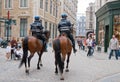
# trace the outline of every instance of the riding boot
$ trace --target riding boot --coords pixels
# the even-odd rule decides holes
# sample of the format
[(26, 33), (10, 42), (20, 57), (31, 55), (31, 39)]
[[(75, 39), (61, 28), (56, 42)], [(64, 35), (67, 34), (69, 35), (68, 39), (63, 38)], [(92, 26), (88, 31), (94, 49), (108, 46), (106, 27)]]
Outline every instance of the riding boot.
[(77, 49), (75, 49), (75, 43), (73, 43), (73, 52), (76, 53), (77, 51)]
[(44, 52), (47, 52), (47, 44), (45, 40), (44, 43)]

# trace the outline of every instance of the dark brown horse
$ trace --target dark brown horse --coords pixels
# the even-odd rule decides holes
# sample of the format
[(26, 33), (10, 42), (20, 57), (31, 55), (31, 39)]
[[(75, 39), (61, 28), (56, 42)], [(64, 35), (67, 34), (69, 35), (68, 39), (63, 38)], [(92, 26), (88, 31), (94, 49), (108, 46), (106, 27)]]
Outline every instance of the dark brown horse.
[[(33, 56), (34, 56), (35, 52), (37, 52), (39, 57), (38, 59), (37, 68), (38, 69), (40, 69), (40, 66), (39, 65), (41, 61), (41, 57), (44, 51), (44, 48), (42, 40), (40, 40), (32, 36), (27, 36), (29, 37), (25, 37), (22, 42), (23, 52), (23, 56), (21, 62), (19, 66), (19, 69), (21, 67), (23, 63), (25, 64), (25, 68), (26, 68), (25, 72), (29, 74), (29, 69), (27, 69), (30, 68), (30, 61)], [(44, 33), (47, 39), (47, 41), (48, 41), (50, 34), (50, 32), (46, 30)], [(29, 58), (28, 55), (28, 49), (30, 52)], [(28, 62), (28, 68), (27, 67), (27, 60)]]
[(67, 38), (65, 33), (62, 33), (64, 34), (60, 34), (62, 35), (60, 36), (53, 41), (53, 47), (55, 54), (55, 64), (56, 68), (55, 69), (55, 73), (58, 74), (58, 70), (57, 66), (58, 66), (60, 71), (61, 77), (61, 78), (59, 79), (64, 80), (63, 74), (64, 68), (64, 62), (66, 58), (67, 55), (67, 59), (66, 72), (70, 71), (69, 70), (68, 67), (70, 55), (71, 55), (72, 48), (72, 44), (70, 40), (70, 39)]

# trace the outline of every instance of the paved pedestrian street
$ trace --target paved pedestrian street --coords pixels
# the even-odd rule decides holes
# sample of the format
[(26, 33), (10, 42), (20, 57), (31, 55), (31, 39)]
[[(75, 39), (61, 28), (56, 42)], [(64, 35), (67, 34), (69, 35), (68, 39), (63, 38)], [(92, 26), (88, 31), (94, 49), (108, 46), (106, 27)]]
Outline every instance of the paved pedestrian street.
[(50, 47), (48, 47), (48, 52), (45, 52), (42, 57), (43, 68), (42, 66), (40, 70), (35, 69), (37, 68), (37, 64), (38, 56), (39, 55), (35, 54), (31, 61), (30, 75), (26, 75), (25, 70), (24, 64), (20, 69), (18, 67), (20, 63), (20, 60), (6, 60), (5, 55), (5, 49), (1, 48), (0, 49), (0, 82), (120, 82), (120, 57), (119, 60), (116, 60), (115, 57), (112, 57), (111, 61), (110, 59), (109, 61), (107, 53), (99, 52), (95, 51), (94, 56), (90, 57), (87, 57), (86, 54), (88, 53), (82, 50), (78, 50), (76, 54), (71, 54), (69, 67), (70, 71), (67, 73), (68, 72), (64, 72), (64, 74), (65, 80), (63, 81), (60, 80), (60, 75), (57, 75), (53, 72), (55, 71), (54, 58), (54, 52), (52, 52), (52, 48)]

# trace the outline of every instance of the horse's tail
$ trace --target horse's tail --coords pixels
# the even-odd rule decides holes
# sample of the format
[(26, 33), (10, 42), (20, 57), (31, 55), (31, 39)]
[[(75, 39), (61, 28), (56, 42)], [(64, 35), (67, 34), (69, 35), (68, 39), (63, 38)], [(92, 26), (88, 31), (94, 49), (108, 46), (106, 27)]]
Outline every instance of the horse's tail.
[(64, 65), (64, 61), (63, 63), (62, 58), (60, 54), (61, 53), (60, 46), (60, 41), (61, 40), (57, 39), (53, 41), (53, 48), (55, 52), (55, 58), (59, 66), (61, 72), (62, 71), (63, 72)]
[(23, 52), (23, 56), (21, 62), (19, 66), (19, 68), (24, 64), (22, 63), (26, 63), (28, 54), (28, 37), (25, 37), (22, 41)]

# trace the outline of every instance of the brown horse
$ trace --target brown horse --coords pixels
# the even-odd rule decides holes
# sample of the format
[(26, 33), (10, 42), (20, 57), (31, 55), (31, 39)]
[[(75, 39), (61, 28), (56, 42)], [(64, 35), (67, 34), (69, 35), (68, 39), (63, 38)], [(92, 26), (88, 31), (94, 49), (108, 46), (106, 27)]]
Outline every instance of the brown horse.
[[(29, 74), (29, 69), (28, 69), (29, 67), (30, 69), (30, 61), (33, 56), (34, 56), (35, 52), (37, 52), (39, 57), (38, 59), (37, 68), (38, 69), (40, 69), (39, 63), (41, 62), (41, 57), (44, 51), (44, 48), (42, 40), (40, 40), (32, 36), (27, 36), (29, 37), (25, 37), (22, 42), (23, 52), (23, 56), (21, 62), (19, 66), (19, 69), (21, 67), (24, 62), (25, 64), (25, 68), (26, 68), (25, 72)], [(50, 32), (46, 30), (45, 32), (44, 30), (45, 37), (46, 35), (47, 41), (48, 41), (50, 34)], [(27, 57), (28, 55), (28, 51), (29, 49), (30, 53), (29, 57)], [(28, 68), (27, 69), (27, 62), (28, 59)], [(41, 66), (43, 65), (41, 64), (40, 64)]]
[(64, 33), (62, 34), (61, 35), (61, 36), (55, 39), (54, 39), (53, 43), (53, 47), (55, 54), (55, 64), (56, 68), (55, 69), (55, 73), (58, 74), (58, 70), (57, 65), (58, 65), (60, 71), (61, 77), (61, 78), (59, 79), (64, 80), (63, 74), (64, 66), (64, 62), (67, 55), (67, 63), (66, 68), (66, 72), (69, 72), (68, 66), (69, 62), (69, 59), (71, 54), (72, 48), (72, 44), (69, 38), (67, 38), (65, 33)]

